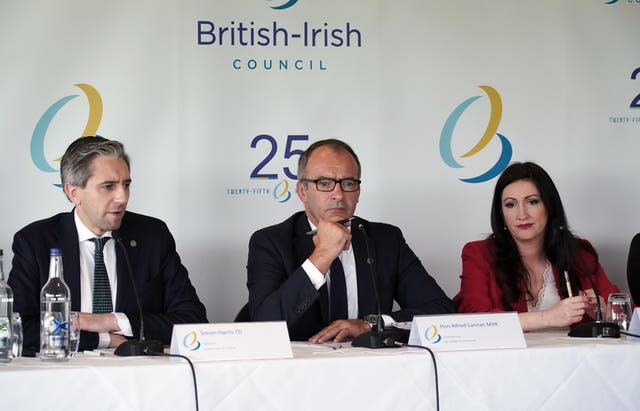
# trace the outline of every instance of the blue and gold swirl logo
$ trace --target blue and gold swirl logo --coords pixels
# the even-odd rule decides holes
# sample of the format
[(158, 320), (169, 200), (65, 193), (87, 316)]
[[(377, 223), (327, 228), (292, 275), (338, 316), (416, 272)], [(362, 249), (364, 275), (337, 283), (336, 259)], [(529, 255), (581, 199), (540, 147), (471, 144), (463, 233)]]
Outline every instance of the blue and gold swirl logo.
[(191, 331), (191, 332), (185, 335), (183, 339), (183, 346), (189, 350), (191, 351), (195, 351), (199, 349), (201, 347), (201, 343), (199, 341), (197, 337), (197, 333), (195, 331)]
[[(286, 0), (283, 4), (276, 6), (269, 6), (273, 9), (276, 10), (282, 10), (287, 9), (295, 5), (298, 1), (299, 0)], [(268, 0), (267, 1), (271, 2), (274, 0)]]
[[(462, 158), (468, 158), (478, 153), (485, 148), (495, 135), (498, 137), (502, 147), (502, 151), (496, 163), (485, 172), (477, 176), (469, 178), (461, 178), (460, 180), (467, 183), (480, 183), (488, 181), (500, 174), (508, 165), (512, 156), (512, 147), (510, 142), (503, 134), (496, 133), (502, 116), (502, 101), (499, 93), (492, 87), (487, 85), (479, 86), (486, 94), (491, 105), (491, 112), (488, 124), (486, 130), (475, 145), (465, 153), (460, 156)], [(452, 149), (453, 132), (459, 119), (468, 107), (483, 96), (478, 95), (468, 98), (457, 106), (449, 116), (445, 123), (441, 132), (440, 141), (440, 154), (442, 159), (449, 167), (456, 168), (464, 168), (454, 157)]]
[(438, 329), (436, 325), (432, 325), (426, 329), (424, 335), (426, 340), (433, 344), (435, 344), (439, 343), (442, 339), (441, 335), (439, 334)]
[(273, 195), (274, 199), (280, 203), (285, 203), (290, 199), (292, 195), (289, 189), (289, 180), (284, 179), (274, 187), (273, 191)]
[[(74, 94), (63, 97), (52, 104), (42, 115), (36, 124), (31, 137), (30, 152), (33, 164), (40, 170), (44, 172), (51, 173), (59, 171), (47, 159), (44, 152), (44, 144), (48, 129), (56, 114), (67, 104), (80, 95)], [(80, 136), (82, 137), (95, 135), (102, 119), (103, 109), (102, 100), (98, 91), (92, 85), (81, 83), (75, 84), (75, 86), (82, 90), (87, 97), (89, 108), (88, 118), (84, 130)], [(53, 160), (55, 162), (60, 162), (61, 156)], [(59, 188), (62, 184), (53, 184)]]

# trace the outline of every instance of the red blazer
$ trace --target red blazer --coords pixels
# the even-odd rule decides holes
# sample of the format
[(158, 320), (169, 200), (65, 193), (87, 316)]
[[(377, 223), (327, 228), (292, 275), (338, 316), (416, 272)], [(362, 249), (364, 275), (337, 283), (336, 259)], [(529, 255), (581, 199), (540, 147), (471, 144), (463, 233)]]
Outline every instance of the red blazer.
[[(468, 243), (463, 247), (462, 258), (461, 289), (454, 299), (458, 312), (462, 313), (475, 312), (501, 312), (506, 311), (502, 304), (502, 290), (497, 283), (494, 270), (495, 246), (492, 239), (487, 239)], [(619, 288), (610, 282), (599, 263), (593, 278), (599, 293), (606, 302), (610, 293), (619, 292)], [(527, 312), (526, 296), (524, 292), (518, 300), (511, 305), (518, 312)], [(564, 278), (561, 281), (557, 268), (552, 266), (556, 287), (564, 287)], [(583, 290), (592, 288), (590, 281), (585, 277), (581, 277), (581, 285)], [(584, 252), (583, 256), (587, 265), (595, 263), (593, 259), (589, 253)], [(603, 313), (607, 307), (602, 307)], [(583, 321), (587, 320), (586, 315)], [(520, 286), (524, 289), (524, 285)]]

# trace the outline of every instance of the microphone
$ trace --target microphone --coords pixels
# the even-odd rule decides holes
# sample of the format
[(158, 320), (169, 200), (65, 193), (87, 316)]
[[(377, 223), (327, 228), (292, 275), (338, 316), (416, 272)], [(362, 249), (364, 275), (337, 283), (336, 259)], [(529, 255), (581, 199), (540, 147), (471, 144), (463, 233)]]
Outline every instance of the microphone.
[(156, 355), (163, 353), (163, 345), (161, 341), (155, 340), (145, 340), (144, 333), (144, 324), (142, 307), (136, 286), (132, 268), (130, 262), (126, 248), (119, 234), (116, 230), (112, 230), (112, 236), (114, 239), (120, 246), (123, 252), (134, 295), (138, 308), (140, 319), (140, 333), (139, 340), (128, 340), (117, 347), (114, 354), (118, 356), (133, 356)]
[(378, 319), (376, 327), (369, 332), (364, 333), (352, 340), (352, 346), (357, 347), (361, 347), (373, 349), (384, 348), (396, 348), (401, 346), (400, 337), (399, 333), (391, 331), (385, 331), (383, 327), (383, 321), (380, 308), (380, 302), (377, 283), (377, 277), (374, 266), (374, 261), (369, 244), (368, 237), (364, 226), (361, 222), (357, 227), (362, 233), (364, 238), (367, 254), (367, 263), (370, 268), (371, 278), (373, 287)]
[(570, 330), (568, 334), (570, 337), (587, 338), (600, 338), (604, 337), (613, 338), (620, 338), (620, 328), (618, 324), (610, 322), (606, 322), (602, 320), (602, 312), (600, 302), (600, 297), (591, 273), (588, 277), (596, 298), (596, 318), (594, 322), (587, 323), (579, 325)]

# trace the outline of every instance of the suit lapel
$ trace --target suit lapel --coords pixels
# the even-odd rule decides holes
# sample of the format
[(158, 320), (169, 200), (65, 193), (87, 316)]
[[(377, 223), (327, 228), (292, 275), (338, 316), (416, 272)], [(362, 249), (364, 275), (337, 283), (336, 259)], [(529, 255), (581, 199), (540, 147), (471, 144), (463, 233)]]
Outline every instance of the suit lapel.
[(72, 211), (62, 217), (58, 231), (59, 238), (57, 246), (62, 249), (63, 263), (63, 278), (70, 290), (71, 294), (71, 300), (72, 310), (76, 311), (80, 311), (81, 307), (80, 272), (79, 243), (78, 238), (78, 234), (74, 219), (74, 212)]
[(294, 243), (293, 241), (297, 261), (297, 265), (299, 265), (313, 252), (314, 246), (312, 236), (306, 235), (310, 228), (307, 218), (305, 213), (301, 213), (294, 223)]
[[(311, 229), (305, 212), (301, 212), (294, 223), (294, 239), (293, 244), (296, 257), (296, 266), (300, 266), (311, 254), (314, 250), (314, 246), (312, 236), (305, 234)], [(318, 299), (320, 306), (323, 324), (329, 324), (329, 302), (326, 282), (318, 291), (320, 295)]]
[[(117, 278), (118, 284), (116, 298), (116, 304), (115, 311), (118, 312), (137, 310), (137, 306), (129, 306), (128, 304), (136, 301), (133, 291), (133, 289), (123, 249), (125, 247), (133, 271), (137, 265), (138, 255), (138, 243), (139, 239), (129, 230), (128, 220), (129, 214), (126, 212), (118, 232), (121, 239), (121, 244), (116, 243), (116, 256)], [(130, 275), (136, 276), (135, 272)]]

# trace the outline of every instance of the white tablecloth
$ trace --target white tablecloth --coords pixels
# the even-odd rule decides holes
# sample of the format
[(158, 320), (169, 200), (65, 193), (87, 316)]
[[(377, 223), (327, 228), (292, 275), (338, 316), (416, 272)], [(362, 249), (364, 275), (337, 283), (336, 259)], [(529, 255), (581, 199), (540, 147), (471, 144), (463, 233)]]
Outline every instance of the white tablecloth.
[[(441, 410), (640, 410), (640, 341), (621, 339), (572, 339), (562, 332), (525, 333), (528, 348), (436, 353), (440, 382)], [(344, 410), (348, 409), (403, 410), (435, 410), (435, 390), (432, 361), (426, 351), (406, 348), (375, 350), (352, 348), (347, 344), (342, 348), (293, 343), (294, 359), (274, 360), (196, 362), (200, 410)], [(3, 409), (37, 410), (54, 408), (68, 410), (195, 410), (191, 371), (185, 361), (151, 357), (123, 358), (101, 356), (94, 357), (81, 354), (67, 363), (42, 363), (38, 359), (24, 358), (0, 366), (0, 396)]]

